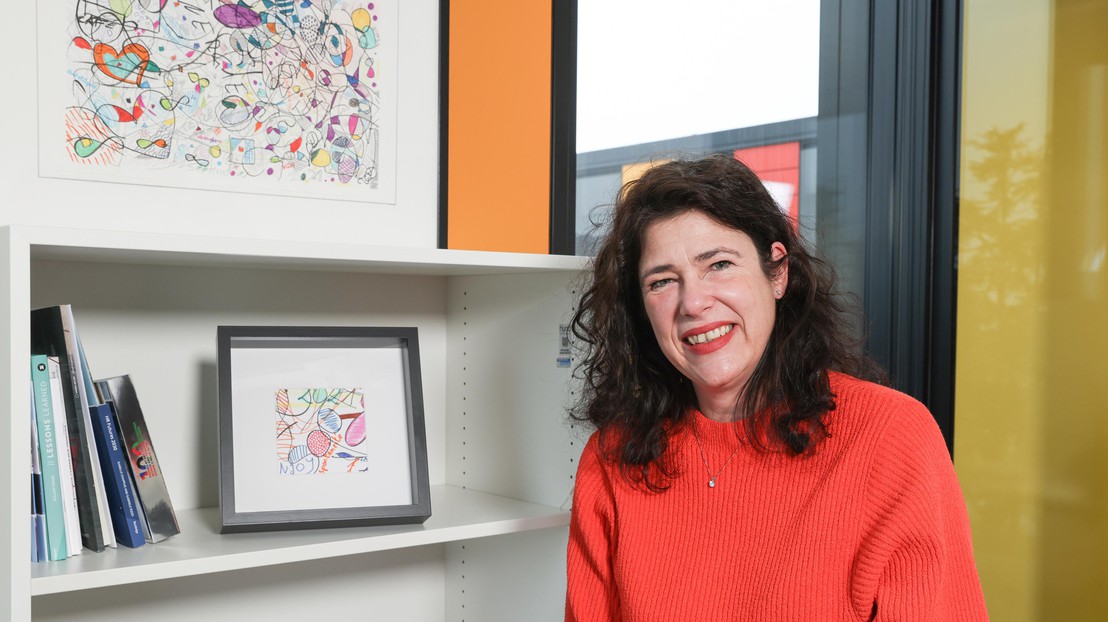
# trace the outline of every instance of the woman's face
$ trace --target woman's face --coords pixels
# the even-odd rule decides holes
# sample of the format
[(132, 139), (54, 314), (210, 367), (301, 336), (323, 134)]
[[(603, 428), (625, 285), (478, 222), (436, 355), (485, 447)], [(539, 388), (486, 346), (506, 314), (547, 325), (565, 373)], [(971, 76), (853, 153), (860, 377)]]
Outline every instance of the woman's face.
[[(776, 301), (783, 294), (787, 281), (787, 268), (784, 264), (775, 278), (767, 278), (752, 240), (746, 233), (721, 224), (699, 211), (691, 210), (674, 217), (652, 223), (645, 231), (639, 267), (640, 286), (646, 311), (658, 343), (668, 360), (693, 384), (703, 409), (705, 397), (716, 401), (737, 400), (738, 393), (746, 384), (766, 348), (775, 321)], [(771, 248), (771, 256), (775, 261), (786, 254), (784, 246), (776, 241)]]

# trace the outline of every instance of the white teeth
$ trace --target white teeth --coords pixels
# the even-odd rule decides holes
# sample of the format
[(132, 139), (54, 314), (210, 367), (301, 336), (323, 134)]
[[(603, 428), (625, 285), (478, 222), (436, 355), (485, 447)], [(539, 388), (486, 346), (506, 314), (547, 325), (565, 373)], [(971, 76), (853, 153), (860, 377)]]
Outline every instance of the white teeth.
[(710, 342), (732, 331), (733, 325), (728, 324), (707, 332), (692, 336), (687, 338), (686, 341), (692, 345)]

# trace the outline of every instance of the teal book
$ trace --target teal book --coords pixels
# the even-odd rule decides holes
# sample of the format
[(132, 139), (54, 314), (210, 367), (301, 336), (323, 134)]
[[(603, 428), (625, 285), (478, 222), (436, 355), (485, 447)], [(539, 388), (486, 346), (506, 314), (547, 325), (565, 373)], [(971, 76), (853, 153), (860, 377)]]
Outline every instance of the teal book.
[(67, 558), (68, 543), (66, 537), (65, 516), (63, 508), (64, 491), (62, 489), (58, 449), (52, 403), (48, 361), (46, 355), (32, 355), (31, 360), (36, 416), (36, 425), (38, 433), (39, 462), (42, 473), (43, 489), (43, 509), (47, 548), (47, 556), (49, 560), (63, 560)]

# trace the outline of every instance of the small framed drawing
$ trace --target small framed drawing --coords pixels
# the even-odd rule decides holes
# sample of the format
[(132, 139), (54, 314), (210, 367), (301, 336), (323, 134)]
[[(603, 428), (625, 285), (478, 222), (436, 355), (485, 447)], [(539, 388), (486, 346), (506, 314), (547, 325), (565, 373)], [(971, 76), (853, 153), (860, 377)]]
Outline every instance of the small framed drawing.
[(416, 328), (378, 327), (266, 327), (222, 326), (218, 327), (219, 436), (222, 533), (423, 522), (431, 515), (418, 339)]

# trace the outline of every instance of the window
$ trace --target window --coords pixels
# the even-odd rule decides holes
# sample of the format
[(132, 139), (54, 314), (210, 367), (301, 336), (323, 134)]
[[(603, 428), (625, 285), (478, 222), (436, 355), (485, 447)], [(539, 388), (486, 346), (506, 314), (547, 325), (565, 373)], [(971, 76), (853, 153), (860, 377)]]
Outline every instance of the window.
[(819, 0), (793, 0), (771, 3), (750, 0), (702, 2), (679, 6), (671, 2), (619, 0), (579, 4), (577, 18), (576, 179), (575, 252), (589, 255), (618, 189), (652, 163), (678, 156), (731, 152), (758, 172), (777, 201), (812, 232), (815, 224), (815, 145), (819, 90)]
[(681, 4), (647, 0), (554, 1), (553, 126), (551, 250), (557, 253), (591, 254), (619, 187), (653, 162), (679, 156), (724, 152), (734, 154), (756, 170), (781, 205), (796, 217), (802, 235), (837, 267), (840, 288), (858, 297), (864, 309), (865, 325), (856, 327), (874, 357), (888, 369), (894, 385), (927, 403), (952, 442), (954, 242), (960, 9), (957, 0), (780, 0), (723, 0)]

